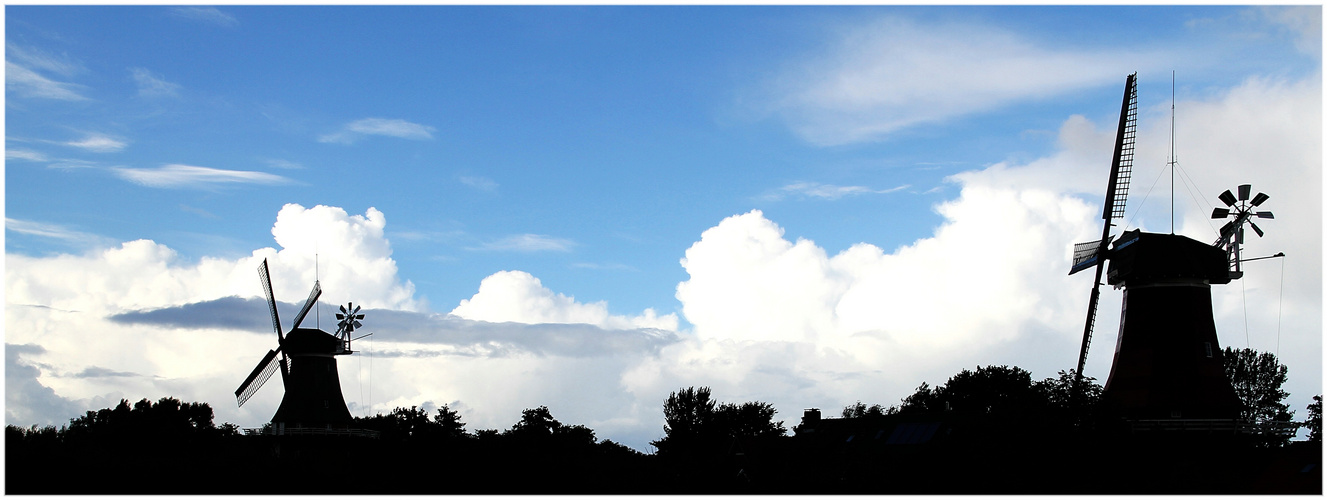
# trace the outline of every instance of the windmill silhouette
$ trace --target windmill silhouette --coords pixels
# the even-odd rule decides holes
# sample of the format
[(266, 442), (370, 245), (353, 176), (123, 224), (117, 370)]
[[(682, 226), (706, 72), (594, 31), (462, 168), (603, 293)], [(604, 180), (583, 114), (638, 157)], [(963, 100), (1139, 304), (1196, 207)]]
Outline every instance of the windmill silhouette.
[[(323, 292), (317, 280), (305, 304), (296, 317), (288, 334), (283, 333), (272, 288), (266, 258), (257, 270), (268, 303), (274, 329), (277, 335), (278, 347), (268, 352), (235, 392), (240, 407), (279, 370), (285, 391), (281, 404), (272, 419), (272, 423), (282, 428), (347, 428), (352, 420), (341, 391), (335, 356), (352, 354), (350, 333), (362, 324), (356, 320), (364, 317), (356, 307), (351, 314), (337, 314), (337, 318), (342, 320), (335, 335), (315, 328), (300, 328), (301, 323)], [(347, 311), (343, 305), (341, 312)]]
[[(1075, 391), (1081, 391), (1083, 370), (1090, 346), (1104, 269), (1108, 284), (1124, 289), (1120, 324), (1110, 374), (1103, 389), (1102, 401), (1106, 414), (1137, 422), (1146, 420), (1233, 421), (1239, 414), (1240, 402), (1225, 374), (1212, 311), (1211, 284), (1225, 284), (1239, 277), (1239, 245), (1243, 240), (1243, 225), (1252, 217), (1271, 218), (1271, 213), (1251, 211), (1269, 197), (1261, 193), (1248, 203), (1249, 185), (1241, 186), (1238, 201), (1228, 190), (1220, 196), (1236, 218), (1223, 228), (1214, 246), (1180, 235), (1127, 231), (1112, 243), (1112, 221), (1122, 216), (1130, 177), (1137, 104), (1136, 73), (1128, 76), (1105, 205), (1102, 240), (1076, 244), (1070, 274), (1095, 267), (1097, 276), (1093, 284), (1076, 373)], [(1216, 209), (1212, 217), (1221, 218), (1233, 214), (1229, 209)]]

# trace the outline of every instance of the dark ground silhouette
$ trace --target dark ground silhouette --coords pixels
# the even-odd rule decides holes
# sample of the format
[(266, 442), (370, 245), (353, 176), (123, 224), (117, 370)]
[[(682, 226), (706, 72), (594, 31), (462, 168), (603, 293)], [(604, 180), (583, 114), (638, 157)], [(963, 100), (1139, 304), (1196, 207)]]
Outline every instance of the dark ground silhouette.
[[(355, 420), (353, 427), (377, 432), (376, 437), (243, 435), (233, 424), (214, 425), (211, 406), (166, 398), (89, 412), (59, 429), (6, 427), (6, 494), (776, 494), (785, 493), (1038, 494), (1151, 493), (1216, 494), (1271, 493), (1321, 494), (1321, 442), (1285, 442), (1216, 429), (1181, 432), (1142, 431), (1096, 416), (1093, 406), (1101, 388), (1090, 380), (1083, 397), (1072, 397), (1072, 372), (1036, 382), (1016, 367), (990, 366), (961, 372), (935, 388), (925, 384), (895, 407), (859, 403), (845, 407), (840, 418), (820, 418), (819, 410), (808, 410), (790, 436), (767, 402), (723, 403), (711, 400), (709, 388), (683, 388), (664, 401), (665, 426), (655, 454), (644, 454), (609, 440), (598, 440), (591, 428), (559, 422), (545, 406), (525, 410), (511, 428), (468, 431), (458, 412), (444, 406), (432, 414), (415, 407)], [(1311, 436), (1320, 436), (1320, 406), (1310, 409)]]

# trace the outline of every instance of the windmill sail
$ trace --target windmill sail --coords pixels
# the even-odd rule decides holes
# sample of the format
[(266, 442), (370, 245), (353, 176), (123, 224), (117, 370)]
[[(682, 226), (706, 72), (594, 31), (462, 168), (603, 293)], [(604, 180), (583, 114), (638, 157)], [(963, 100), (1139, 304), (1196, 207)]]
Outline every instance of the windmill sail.
[(260, 389), (273, 374), (278, 366), (277, 355), (278, 350), (270, 350), (235, 392), (239, 406), (241, 406), (255, 393)]
[[(1101, 248), (1104, 247), (1103, 240), (1096, 240), (1089, 242), (1074, 244), (1074, 251), (1072, 259), (1072, 266), (1069, 274), (1072, 275), (1083, 270), (1091, 268), (1097, 265)], [(1104, 242), (1109, 244), (1109, 238)]]
[(260, 277), (260, 281), (263, 287), (266, 299), (267, 299), (274, 329), (278, 336), (279, 343), (284, 343), (284, 337), (280, 324), (276, 301), (272, 289), (267, 260), (264, 259), (258, 269)]
[(306, 303), (295, 318), (292, 329), (298, 328), (307, 314), (316, 303), (321, 294), (320, 282), (315, 281), (315, 285), (311, 291)]
[(1127, 76), (1112, 161), (1112, 167), (1103, 208), (1103, 227), (1101, 240), (1075, 245), (1074, 262), (1070, 274), (1095, 266), (1096, 270), (1086, 318), (1075, 378), (1075, 388), (1081, 387), (1086, 358), (1089, 351), (1100, 294), (1100, 287), (1108, 246), (1111, 240), (1110, 230), (1114, 219), (1123, 217), (1131, 175), (1136, 131), (1137, 103), (1136, 73)]

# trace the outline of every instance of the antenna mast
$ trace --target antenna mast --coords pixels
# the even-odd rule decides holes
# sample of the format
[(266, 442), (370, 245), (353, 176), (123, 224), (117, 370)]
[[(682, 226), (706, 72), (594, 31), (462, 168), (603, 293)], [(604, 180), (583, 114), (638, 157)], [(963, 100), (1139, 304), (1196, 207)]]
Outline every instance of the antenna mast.
[[(318, 250), (317, 248), (318, 244), (315, 240), (315, 283), (318, 283), (320, 280), (318, 258)], [(316, 326), (320, 331), (320, 300), (317, 304), (316, 321)]]
[(1171, 220), (1171, 234), (1174, 235), (1174, 181), (1175, 167), (1177, 160), (1175, 157), (1175, 73), (1173, 69), (1172, 74), (1172, 115), (1170, 135), (1170, 158), (1168, 165), (1171, 171), (1170, 196), (1171, 200), (1170, 222)]

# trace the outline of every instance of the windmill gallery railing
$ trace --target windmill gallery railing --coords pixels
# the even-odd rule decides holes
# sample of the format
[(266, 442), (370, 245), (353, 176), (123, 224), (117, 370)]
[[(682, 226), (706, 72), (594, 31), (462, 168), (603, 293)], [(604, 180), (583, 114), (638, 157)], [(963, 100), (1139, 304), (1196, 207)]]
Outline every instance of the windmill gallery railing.
[(355, 437), (378, 438), (380, 433), (375, 430), (342, 428), (308, 427), (286, 427), (282, 425), (259, 428), (244, 428), (243, 431), (246, 436), (268, 435), (285, 436), (338, 436)]
[(1241, 420), (1225, 419), (1157, 419), (1153, 420), (1133, 420), (1129, 422), (1131, 430), (1135, 432), (1144, 432), (1157, 431), (1168, 432), (1179, 431), (1200, 432), (1293, 437), (1300, 425), (1296, 422), (1253, 422)]

